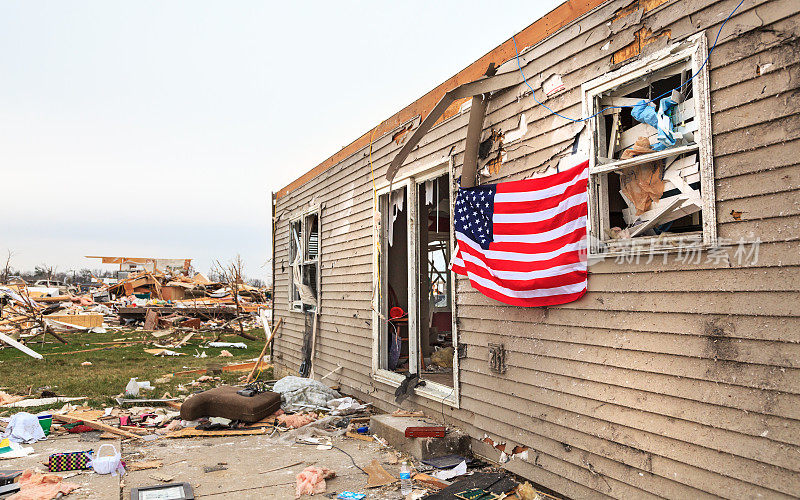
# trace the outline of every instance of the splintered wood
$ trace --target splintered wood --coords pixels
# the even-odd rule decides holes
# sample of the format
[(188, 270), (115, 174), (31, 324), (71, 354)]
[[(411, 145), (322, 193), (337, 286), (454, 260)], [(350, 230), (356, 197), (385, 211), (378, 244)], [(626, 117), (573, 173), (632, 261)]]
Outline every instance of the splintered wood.
[(381, 466), (377, 460), (373, 459), (368, 465), (364, 467), (364, 471), (368, 474), (367, 488), (373, 488), (380, 487), (395, 483), (399, 480), (393, 476)]

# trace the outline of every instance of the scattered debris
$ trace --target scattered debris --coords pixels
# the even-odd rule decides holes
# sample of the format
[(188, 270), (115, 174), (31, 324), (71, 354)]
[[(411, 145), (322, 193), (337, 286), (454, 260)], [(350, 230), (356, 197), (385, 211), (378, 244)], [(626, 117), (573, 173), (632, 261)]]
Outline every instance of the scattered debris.
[(126, 469), (129, 471), (135, 471), (161, 468), (164, 465), (162, 460), (149, 460), (151, 461), (129, 462), (126, 463)]
[(298, 498), (303, 495), (313, 495), (319, 493), (324, 493), (326, 489), (326, 484), (325, 480), (335, 477), (336, 473), (330, 469), (311, 466), (306, 468), (296, 476), (296, 490), (295, 497)]
[(174, 480), (174, 476), (172, 475), (165, 474), (161, 473), (156, 473), (148, 475), (149, 478), (154, 480), (166, 483), (170, 482)]
[(54, 474), (43, 474), (29, 470), (25, 470), (19, 477), (18, 482), (20, 489), (18, 494), (14, 495), (14, 497), (25, 499), (46, 499), (57, 498), (60, 496), (67, 495), (80, 486), (74, 483), (64, 482), (62, 477)]
[(455, 477), (463, 475), (467, 473), (467, 461), (463, 461), (451, 469), (446, 469), (438, 471), (433, 474), (434, 477), (441, 480), (449, 480)]
[(371, 488), (380, 487), (395, 483), (400, 480), (393, 476), (380, 465), (377, 460), (371, 460), (373, 461), (362, 469), (368, 474), (367, 488)]

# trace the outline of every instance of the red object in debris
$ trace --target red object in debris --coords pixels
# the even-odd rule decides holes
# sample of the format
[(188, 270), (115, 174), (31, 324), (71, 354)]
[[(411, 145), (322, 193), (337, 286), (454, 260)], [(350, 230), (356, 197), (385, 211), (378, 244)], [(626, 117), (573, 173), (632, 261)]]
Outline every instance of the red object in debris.
[(404, 316), (405, 315), (405, 311), (400, 307), (392, 307), (389, 312), (389, 315), (390, 319), (396, 319)]
[(444, 437), (446, 432), (446, 428), (441, 426), (429, 426), (425, 427), (407, 427), (405, 430), (405, 437), (435, 437), (439, 438)]
[(91, 428), (87, 426), (82, 423), (79, 423), (79, 424), (72, 427), (67, 430), (68, 433), (74, 434), (94, 431), (95, 429)]

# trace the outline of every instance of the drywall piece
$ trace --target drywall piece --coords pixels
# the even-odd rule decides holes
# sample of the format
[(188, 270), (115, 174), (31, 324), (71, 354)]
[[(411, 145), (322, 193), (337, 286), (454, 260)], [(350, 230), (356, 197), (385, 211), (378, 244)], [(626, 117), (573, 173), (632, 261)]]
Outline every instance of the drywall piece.
[(686, 200), (680, 197), (676, 197), (676, 198), (661, 208), (654, 214), (650, 220), (638, 226), (632, 227), (631, 237), (635, 237), (644, 231), (653, 227), (659, 223), (661, 219), (684, 201)]

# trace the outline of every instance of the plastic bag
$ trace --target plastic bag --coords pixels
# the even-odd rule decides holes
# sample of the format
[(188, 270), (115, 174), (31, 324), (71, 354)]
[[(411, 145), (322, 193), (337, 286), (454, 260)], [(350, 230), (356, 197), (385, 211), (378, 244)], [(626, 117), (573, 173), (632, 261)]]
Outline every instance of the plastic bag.
[(315, 380), (293, 376), (288, 376), (279, 380), (273, 387), (273, 391), (281, 394), (282, 398), (282, 407), (285, 411), (300, 410), (310, 408), (327, 408), (327, 402), (333, 399), (341, 398), (340, 394), (321, 383)]
[(136, 378), (131, 378), (129, 382), (126, 387), (126, 395), (135, 397), (139, 395), (139, 391), (140, 387), (138, 383)]

